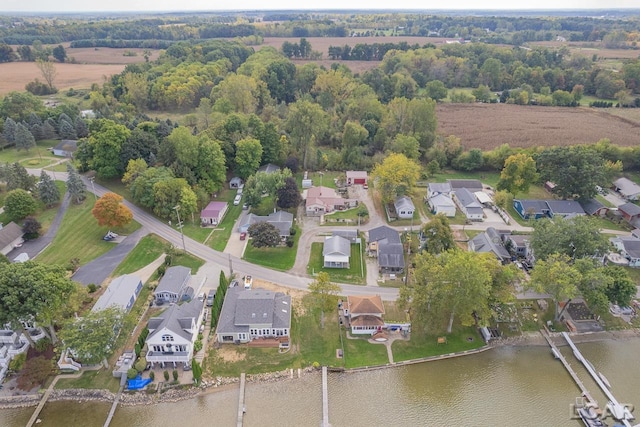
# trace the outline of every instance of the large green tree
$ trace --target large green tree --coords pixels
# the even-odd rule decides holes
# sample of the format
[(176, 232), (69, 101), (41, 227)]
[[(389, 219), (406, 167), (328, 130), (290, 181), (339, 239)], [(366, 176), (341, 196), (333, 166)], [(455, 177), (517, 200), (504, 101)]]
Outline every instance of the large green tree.
[(97, 119), (92, 122), (90, 127), (91, 131), (89, 138), (89, 143), (92, 149), (92, 158), (89, 164), (90, 168), (96, 171), (98, 177), (104, 179), (111, 179), (122, 175), (124, 171), (120, 159), (120, 153), (123, 145), (130, 136), (131, 131), (123, 125), (117, 123), (111, 120), (103, 119)]
[(558, 306), (561, 301), (573, 298), (578, 294), (578, 285), (583, 278), (579, 270), (571, 264), (571, 260), (566, 254), (551, 254), (547, 259), (541, 259), (536, 262), (536, 265), (531, 275), (530, 287), (537, 292), (550, 294), (555, 304), (555, 311), (554, 320), (558, 321), (559, 315)]
[(21, 123), (17, 123), (15, 131), (15, 136), (14, 140), (17, 150), (24, 150), (28, 152), (32, 148), (36, 146), (35, 139), (33, 135), (26, 126)]
[(246, 178), (256, 172), (261, 162), (263, 152), (261, 144), (257, 139), (249, 138), (245, 138), (236, 142), (236, 154), (235, 159), (236, 169), (238, 173), (238, 176), (246, 180)]
[(337, 298), (341, 290), (340, 286), (331, 282), (327, 272), (319, 272), (316, 277), (316, 280), (309, 285), (309, 291), (314, 301), (314, 305), (324, 313), (337, 307)]
[(303, 168), (307, 169), (310, 164), (310, 153), (314, 145), (328, 129), (328, 116), (319, 105), (307, 100), (300, 100), (290, 106), (286, 127), (290, 134), (295, 145), (296, 150), (303, 160)]
[(257, 248), (268, 247), (274, 247), (281, 243), (280, 231), (272, 224), (267, 222), (258, 222), (249, 226), (248, 232), (251, 237), (251, 242), (252, 246)]
[(35, 212), (37, 206), (33, 196), (27, 191), (21, 189), (17, 189), (9, 192), (6, 196), (4, 203), (4, 211), (11, 220), (16, 221), (20, 220)]
[(46, 207), (50, 207), (59, 202), (61, 197), (60, 191), (53, 180), (51, 178), (48, 173), (43, 170), (42, 171), (40, 176), (40, 180), (38, 184), (38, 196), (40, 200), (44, 203)]
[(81, 203), (86, 197), (86, 186), (84, 182), (76, 170), (71, 163), (67, 163), (67, 177), (66, 186), (71, 198), (77, 203)]
[(420, 174), (420, 166), (414, 161), (407, 158), (404, 154), (392, 153), (385, 158), (382, 163), (376, 164), (372, 172), (372, 177), (376, 184), (376, 188), (380, 191), (384, 204), (394, 200), (397, 196), (401, 196), (411, 191)]
[(422, 232), (425, 239), (425, 243), (424, 247), (429, 253), (438, 254), (455, 248), (455, 242), (448, 218), (442, 214), (438, 214), (432, 218), (429, 222), (425, 224)]
[(601, 233), (597, 223), (593, 218), (586, 216), (578, 216), (573, 218), (565, 219), (558, 217), (551, 219), (539, 219), (534, 224), (534, 230), (531, 237), (531, 245), (537, 260), (544, 260), (554, 254), (563, 254), (573, 260), (596, 255), (604, 255), (609, 247), (609, 242)]
[(505, 161), (504, 166), (501, 172), (500, 179), (497, 185), (497, 190), (505, 190), (514, 195), (527, 192), (531, 184), (537, 182), (538, 176), (536, 169), (536, 163), (532, 157), (524, 153), (520, 153), (509, 156)]

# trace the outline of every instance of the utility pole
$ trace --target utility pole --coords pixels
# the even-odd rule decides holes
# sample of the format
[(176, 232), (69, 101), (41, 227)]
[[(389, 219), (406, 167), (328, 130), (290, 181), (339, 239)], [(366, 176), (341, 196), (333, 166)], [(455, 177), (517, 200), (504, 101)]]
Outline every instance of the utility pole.
[(183, 225), (180, 219), (179, 211), (180, 209), (180, 205), (177, 205), (172, 208), (176, 211), (178, 222), (178, 226), (180, 229), (183, 247), (184, 252), (186, 253), (186, 247), (184, 237), (183, 229)]
[(229, 253), (228, 257), (229, 261), (230, 277), (234, 276), (233, 275), (233, 269), (231, 256)]
[(90, 180), (92, 186), (92, 190), (94, 195), (95, 200), (97, 201), (97, 195), (95, 190), (95, 186), (94, 183), (95, 177), (93, 177), (89, 178), (89, 182)]

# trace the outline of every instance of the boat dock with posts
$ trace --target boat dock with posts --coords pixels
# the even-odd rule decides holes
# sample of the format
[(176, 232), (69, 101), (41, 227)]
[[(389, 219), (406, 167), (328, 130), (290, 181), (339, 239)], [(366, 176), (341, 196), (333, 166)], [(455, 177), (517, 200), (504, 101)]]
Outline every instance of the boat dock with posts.
[(598, 403), (591, 395), (584, 384), (558, 349), (551, 339), (548, 333), (545, 329), (539, 330), (543, 336), (546, 340), (550, 346), (553, 354), (556, 359), (560, 360), (563, 365), (581, 391), (582, 395), (590, 406), (598, 407)]

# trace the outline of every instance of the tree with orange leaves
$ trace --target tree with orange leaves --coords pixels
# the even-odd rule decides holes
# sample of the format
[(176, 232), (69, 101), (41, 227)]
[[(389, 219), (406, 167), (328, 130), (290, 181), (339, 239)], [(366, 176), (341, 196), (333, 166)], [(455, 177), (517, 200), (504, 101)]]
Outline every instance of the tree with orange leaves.
[(96, 201), (94, 208), (92, 209), (92, 213), (97, 220), (100, 226), (107, 226), (116, 228), (124, 226), (130, 223), (133, 218), (133, 215), (130, 209), (122, 203), (123, 197), (117, 194), (109, 192)]

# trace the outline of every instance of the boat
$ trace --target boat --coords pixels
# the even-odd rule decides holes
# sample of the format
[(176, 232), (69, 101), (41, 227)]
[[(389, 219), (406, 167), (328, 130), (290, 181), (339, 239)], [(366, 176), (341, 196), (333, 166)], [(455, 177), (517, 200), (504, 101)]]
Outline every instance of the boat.
[(607, 424), (602, 421), (598, 416), (598, 415), (593, 407), (584, 407), (577, 410), (578, 414), (586, 427), (607, 427)]

